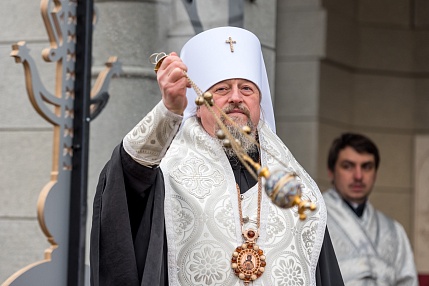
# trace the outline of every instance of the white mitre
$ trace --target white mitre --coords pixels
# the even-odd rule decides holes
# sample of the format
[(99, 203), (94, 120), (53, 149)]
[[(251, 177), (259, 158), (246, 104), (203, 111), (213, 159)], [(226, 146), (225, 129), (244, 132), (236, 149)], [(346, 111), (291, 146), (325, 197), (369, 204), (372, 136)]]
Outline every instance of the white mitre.
[[(204, 92), (218, 82), (229, 79), (238, 78), (249, 80), (258, 86), (262, 96), (261, 103), (261, 119), (265, 121), (270, 128), (275, 132), (275, 122), (267, 74), (259, 39), (252, 33), (244, 29), (235, 27), (219, 27), (202, 32), (193, 37), (183, 46), (180, 56), (188, 68), (187, 72), (191, 80)], [(193, 88), (187, 90), (188, 105), (184, 113), (184, 120), (196, 114), (196, 107), (195, 100), (197, 96)]]

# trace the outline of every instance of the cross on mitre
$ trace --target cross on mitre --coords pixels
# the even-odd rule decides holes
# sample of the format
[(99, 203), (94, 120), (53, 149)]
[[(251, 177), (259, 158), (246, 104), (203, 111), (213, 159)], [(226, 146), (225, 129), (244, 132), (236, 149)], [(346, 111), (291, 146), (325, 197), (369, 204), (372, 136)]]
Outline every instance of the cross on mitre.
[(231, 52), (234, 52), (234, 48), (233, 44), (236, 44), (236, 41), (231, 39), (233, 38), (231, 37), (229, 37), (228, 40), (224, 41), (230, 45), (230, 48)]

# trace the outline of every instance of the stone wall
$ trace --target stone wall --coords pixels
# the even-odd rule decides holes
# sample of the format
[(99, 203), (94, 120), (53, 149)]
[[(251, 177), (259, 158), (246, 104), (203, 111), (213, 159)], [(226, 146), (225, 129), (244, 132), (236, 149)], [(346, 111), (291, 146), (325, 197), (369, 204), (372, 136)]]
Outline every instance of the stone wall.
[[(322, 191), (330, 186), (327, 174), (327, 153), (332, 140), (344, 131), (360, 132), (372, 138), (381, 150), (381, 162), (377, 182), (370, 200), (376, 207), (397, 220), (404, 226), (412, 244), (416, 244), (416, 238), (422, 239), (422, 233), (414, 228), (415, 221), (422, 221), (414, 211), (416, 192), (415, 174), (421, 174), (415, 165), (415, 143), (417, 135), (429, 133), (429, 92), (427, 83), (429, 78), (428, 2), (403, 0), (395, 1), (370, 0), (358, 1), (351, 0), (297, 1), (278, 1), (276, 93), (276, 115), (278, 122), (278, 132), (301, 163), (317, 181)], [(428, 263), (424, 264), (421, 252), (414, 248), (418, 270), (427, 273)]]

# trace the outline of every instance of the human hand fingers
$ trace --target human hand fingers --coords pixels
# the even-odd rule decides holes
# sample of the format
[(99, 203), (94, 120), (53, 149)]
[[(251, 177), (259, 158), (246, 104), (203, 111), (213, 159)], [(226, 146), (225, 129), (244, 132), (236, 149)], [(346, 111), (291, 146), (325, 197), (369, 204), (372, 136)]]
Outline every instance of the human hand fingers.
[(178, 114), (182, 114), (187, 105), (186, 92), (187, 87), (191, 87), (184, 71), (187, 71), (187, 67), (178, 56), (177, 54), (173, 52), (168, 56), (164, 59), (158, 70), (157, 74), (157, 78), (160, 89), (165, 106), (171, 111)]

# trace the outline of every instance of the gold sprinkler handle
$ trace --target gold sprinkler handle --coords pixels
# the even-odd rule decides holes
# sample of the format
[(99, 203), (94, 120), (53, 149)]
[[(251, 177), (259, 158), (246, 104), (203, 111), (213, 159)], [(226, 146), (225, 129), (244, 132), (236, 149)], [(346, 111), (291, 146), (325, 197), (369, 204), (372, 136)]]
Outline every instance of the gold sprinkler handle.
[(153, 53), (149, 58), (150, 62), (155, 65), (154, 68), (156, 74), (163, 61), (168, 55), (164, 52), (159, 52), (161, 53)]

